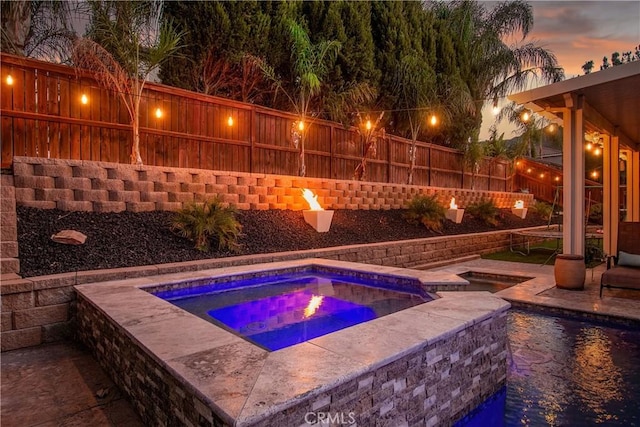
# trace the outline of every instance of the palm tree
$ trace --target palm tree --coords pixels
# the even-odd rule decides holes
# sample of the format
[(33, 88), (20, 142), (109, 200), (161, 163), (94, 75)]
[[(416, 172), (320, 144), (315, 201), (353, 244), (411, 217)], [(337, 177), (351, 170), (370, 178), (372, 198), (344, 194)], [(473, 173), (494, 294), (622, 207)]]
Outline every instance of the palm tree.
[(92, 24), (88, 37), (80, 38), (73, 43), (73, 62), (76, 67), (93, 71), (99, 83), (116, 93), (125, 105), (131, 121), (133, 136), (132, 142), (131, 163), (141, 165), (142, 161), (139, 146), (139, 112), (143, 89), (150, 76), (167, 58), (178, 50), (183, 33), (176, 31), (170, 21), (161, 22), (162, 12), (162, 1), (148, 1), (127, 2), (113, 1), (90, 1), (92, 12)]
[[(465, 128), (460, 136), (471, 137), (476, 141), (482, 120), (481, 111), (485, 102), (490, 100), (495, 102), (512, 91), (524, 89), (531, 78), (539, 78), (546, 82), (555, 82), (564, 78), (564, 72), (558, 65), (554, 54), (531, 42), (521, 44), (507, 45), (504, 40), (521, 35), (521, 43), (525, 40), (533, 25), (533, 16), (532, 7), (526, 2), (519, 0), (500, 3), (492, 11), (487, 11), (484, 5), (478, 2), (465, 0), (450, 3), (436, 2), (433, 7), (437, 17), (441, 20), (441, 29), (450, 40), (455, 58), (452, 64), (438, 64), (438, 72), (451, 76), (451, 87), (459, 88), (462, 81), (468, 92), (466, 111), (470, 111), (472, 121), (464, 117), (453, 118), (453, 123), (462, 123)], [(457, 97), (463, 101), (465, 97)], [(458, 108), (461, 112), (466, 109)], [(448, 74), (448, 67), (452, 72)]]
[(496, 123), (506, 119), (512, 124), (516, 125), (516, 129), (514, 132), (519, 134), (517, 144), (514, 148), (513, 153), (514, 158), (525, 156), (535, 158), (540, 156), (542, 148), (542, 143), (544, 139), (544, 129), (548, 126), (549, 122), (544, 118), (528, 111), (524, 106), (520, 106), (514, 103), (510, 103), (502, 109), (496, 117)]
[(263, 72), (274, 84), (277, 90), (281, 90), (289, 100), (299, 118), (298, 126), (292, 127), (292, 138), (298, 151), (298, 176), (305, 176), (306, 172), (305, 157), (305, 138), (308, 126), (312, 102), (320, 93), (323, 81), (329, 72), (331, 64), (335, 61), (341, 45), (338, 41), (321, 41), (315, 44), (312, 43), (306, 31), (297, 22), (289, 20), (289, 34), (291, 38), (292, 48), (291, 56), (292, 62), (292, 76), (294, 80), (294, 92), (290, 93), (285, 89), (282, 81), (275, 73), (274, 69), (264, 62), (261, 65)]
[(1, 51), (20, 56), (33, 57), (44, 61), (63, 63), (68, 60), (70, 44), (74, 34), (70, 24), (74, 4), (70, 2), (50, 0), (1, 0), (0, 5), (2, 22), (1, 35)]
[(410, 149), (410, 165), (407, 180), (408, 185), (412, 185), (416, 159), (416, 143), (422, 124), (426, 119), (426, 107), (434, 107), (436, 102), (436, 78), (434, 70), (423, 60), (415, 55), (408, 55), (402, 58), (396, 73), (393, 86), (397, 96), (396, 107), (405, 113), (399, 116), (406, 119), (395, 125), (397, 129), (407, 129), (412, 141)]

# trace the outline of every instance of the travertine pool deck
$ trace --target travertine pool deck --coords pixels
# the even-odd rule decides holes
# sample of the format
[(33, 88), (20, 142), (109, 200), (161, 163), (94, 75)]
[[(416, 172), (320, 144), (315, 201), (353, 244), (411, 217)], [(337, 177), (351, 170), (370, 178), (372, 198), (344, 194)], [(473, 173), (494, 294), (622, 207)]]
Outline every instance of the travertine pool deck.
[(478, 258), (429, 270), (456, 274), (460, 274), (471, 271), (481, 273), (533, 277), (532, 279), (498, 292), (494, 294), (515, 304), (523, 304), (578, 313), (590, 316), (600, 316), (613, 320), (617, 319), (640, 323), (640, 292), (631, 290), (609, 289), (604, 288), (602, 299), (599, 295), (600, 287), (600, 277), (606, 266), (602, 264), (592, 269), (587, 269), (584, 290), (568, 290), (555, 288), (554, 265), (546, 265), (489, 260)]
[[(2, 373), (1, 390), (2, 398), (0, 423), (9, 426), (97, 425), (104, 426), (137, 426), (142, 425), (129, 403), (120, 396), (119, 392), (87, 351), (72, 343), (62, 342), (6, 352), (1, 355)], [(553, 281), (553, 266), (476, 259), (437, 268), (431, 271), (463, 272), (472, 271), (528, 276), (535, 279), (504, 291), (503, 297), (511, 299), (515, 303), (540, 304), (561, 309), (570, 307), (583, 313), (604, 314), (613, 314), (636, 320), (640, 314), (640, 292), (617, 290), (605, 290), (602, 299), (599, 298), (599, 278), (605, 266), (598, 266), (594, 271), (588, 270), (584, 291), (569, 291), (555, 288)], [(96, 397), (97, 391), (108, 389), (109, 393), (102, 399)]]

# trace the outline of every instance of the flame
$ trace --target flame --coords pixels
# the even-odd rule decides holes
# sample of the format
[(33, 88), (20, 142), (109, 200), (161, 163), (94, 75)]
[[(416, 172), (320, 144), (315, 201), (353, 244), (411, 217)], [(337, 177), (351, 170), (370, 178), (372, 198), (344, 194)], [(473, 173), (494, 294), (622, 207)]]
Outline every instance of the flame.
[(517, 200), (515, 203), (515, 204), (514, 208), (519, 209), (523, 209), (524, 207), (524, 201), (522, 200)]
[(304, 317), (307, 318), (311, 317), (318, 309), (321, 306), (324, 296), (319, 296), (313, 295), (310, 300), (308, 305), (304, 310)]
[(309, 204), (310, 210), (318, 211), (319, 210), (324, 210), (320, 205), (317, 200), (317, 195), (315, 195), (311, 190), (304, 188), (306, 189), (302, 189), (302, 194), (304, 198), (307, 202)]
[(457, 209), (458, 207), (456, 203), (455, 204), (455, 199), (456, 198), (452, 197), (450, 203), (450, 209)]

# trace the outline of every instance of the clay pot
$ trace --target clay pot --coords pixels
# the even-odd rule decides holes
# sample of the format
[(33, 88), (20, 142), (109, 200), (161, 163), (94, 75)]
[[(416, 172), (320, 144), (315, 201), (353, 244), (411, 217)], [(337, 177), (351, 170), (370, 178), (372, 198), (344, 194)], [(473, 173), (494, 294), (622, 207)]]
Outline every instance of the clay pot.
[(565, 254), (560, 254), (556, 256), (554, 272), (556, 287), (563, 289), (576, 290), (582, 290), (584, 287), (586, 272), (586, 268), (583, 256), (579, 255)]

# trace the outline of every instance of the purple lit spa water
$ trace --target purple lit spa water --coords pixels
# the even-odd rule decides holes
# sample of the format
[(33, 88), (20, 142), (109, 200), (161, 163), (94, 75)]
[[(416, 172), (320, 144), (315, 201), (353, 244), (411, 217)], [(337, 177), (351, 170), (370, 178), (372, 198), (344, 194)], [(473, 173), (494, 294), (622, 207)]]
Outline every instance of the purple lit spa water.
[(189, 312), (226, 329), (266, 349), (273, 351), (300, 343), (401, 310), (426, 302), (431, 298), (422, 292), (401, 290), (390, 282), (380, 281), (367, 282), (358, 278), (315, 273), (306, 273), (271, 277), (266, 277), (237, 281), (231, 286), (209, 286), (161, 292), (156, 295)]

